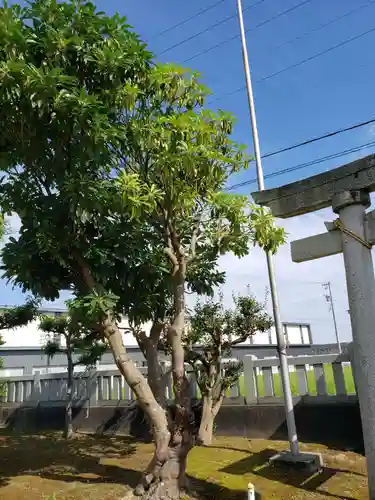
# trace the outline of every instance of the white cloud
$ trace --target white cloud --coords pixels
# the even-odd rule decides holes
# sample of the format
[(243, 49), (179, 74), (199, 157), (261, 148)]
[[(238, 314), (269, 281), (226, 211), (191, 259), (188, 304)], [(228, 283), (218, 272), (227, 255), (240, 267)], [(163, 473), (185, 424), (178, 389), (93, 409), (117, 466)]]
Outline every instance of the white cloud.
[[(319, 343), (328, 342), (335, 342), (332, 316), (328, 308), (321, 283), (330, 281), (332, 285), (332, 291), (339, 330), (342, 340), (351, 340), (350, 320), (348, 312), (344, 267), (342, 255), (338, 255), (304, 263), (293, 263), (290, 254), (290, 242), (294, 240), (325, 232), (324, 220), (333, 220), (335, 216), (330, 209), (277, 222), (283, 226), (288, 234), (288, 243), (280, 249), (274, 259), (282, 320), (287, 321), (305, 322), (311, 324), (314, 341)], [(260, 300), (264, 299), (265, 291), (268, 286), (268, 272), (264, 252), (255, 247), (250, 255), (242, 259), (229, 255), (224, 256), (221, 260), (221, 268), (227, 272), (227, 280), (223, 290), (226, 300), (230, 300), (232, 292), (245, 292), (248, 284), (252, 291)], [(271, 310), (271, 300), (268, 298), (268, 305)]]
[[(336, 217), (329, 208), (321, 211), (290, 219), (278, 221), (285, 229), (288, 234), (288, 243), (281, 248), (274, 258), (282, 320), (287, 321), (305, 322), (311, 324), (314, 341), (320, 343), (335, 341), (332, 317), (328, 309), (328, 305), (324, 298), (324, 291), (320, 283), (331, 281), (335, 308), (340, 335), (343, 340), (351, 340), (351, 332), (346, 291), (343, 258), (339, 255), (313, 261), (298, 264), (291, 262), (290, 249), (290, 241), (314, 235), (326, 231), (323, 221), (332, 220)], [(261, 300), (265, 298), (265, 293), (268, 288), (268, 274), (265, 255), (259, 248), (254, 248), (248, 257), (239, 259), (229, 254), (221, 257), (221, 268), (226, 271), (227, 279), (223, 289), (225, 300), (229, 302), (233, 293), (244, 293), (249, 285), (252, 292)], [(8, 236), (16, 236), (20, 227), (20, 220), (16, 215), (8, 218), (9, 230)], [(44, 305), (55, 307), (64, 307), (64, 302), (70, 295), (64, 293), (58, 301)], [(271, 312), (271, 301), (268, 297), (268, 306)]]
[(375, 136), (375, 124), (371, 124), (371, 126), (370, 124), (367, 130), (368, 134), (371, 138), (374, 138)]
[(17, 237), (21, 226), (21, 222), (20, 219), (17, 214), (16, 215), (15, 213), (10, 216), (6, 216), (5, 220), (6, 228), (6, 234), (2, 243), (2, 245), (6, 244), (7, 240), (8, 242), (9, 237)]

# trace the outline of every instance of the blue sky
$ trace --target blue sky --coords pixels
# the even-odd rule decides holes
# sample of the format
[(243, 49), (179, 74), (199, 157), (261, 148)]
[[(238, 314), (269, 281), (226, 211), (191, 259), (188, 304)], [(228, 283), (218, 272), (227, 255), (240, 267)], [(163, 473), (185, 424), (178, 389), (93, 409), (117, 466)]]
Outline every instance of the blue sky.
[[(261, 149), (265, 153), (335, 129), (371, 118), (375, 114), (371, 108), (370, 96), (373, 83), (375, 58), (370, 49), (375, 40), (375, 31), (327, 54), (265, 81), (254, 85)], [(250, 30), (247, 41), (254, 82), (373, 28), (375, 9), (374, 3), (300, 39), (277, 48), (281, 45), (356, 8), (370, 4), (369, 0), (339, 0), (328, 2), (321, 0), (311, 0), (305, 3), (301, 0), (243, 0), (243, 8), (259, 3), (256, 7), (244, 12), (245, 29)], [(137, 2), (99, 2), (99, 8), (124, 11), (129, 21), (149, 44), (150, 49), (157, 55), (187, 38), (234, 14), (234, 18), (200, 36), (160, 55), (157, 59), (184, 64), (185, 60), (206, 49), (238, 34), (235, 0), (227, 0), (208, 12), (161, 36), (157, 34), (216, 2), (213, 0), (182, 2), (138, 0)], [(212, 103), (213, 107), (218, 106), (235, 114), (238, 121), (235, 131), (235, 139), (251, 146), (251, 132), (245, 90), (226, 97), (228, 93), (244, 85), (244, 80), (240, 39), (237, 39), (188, 62), (189, 66), (201, 72), (205, 82), (213, 91), (213, 98), (222, 98)], [(368, 142), (367, 129), (358, 130), (263, 161), (264, 171), (268, 173)], [(336, 166), (337, 162), (328, 162), (310, 169), (274, 178), (267, 183), (268, 188)], [(302, 3), (300, 7), (256, 29), (252, 28), (269, 19)], [(254, 177), (254, 170), (250, 169), (235, 181)], [(243, 190), (255, 189), (255, 184)]]
[[(375, 117), (372, 94), (375, 74), (375, 57), (371, 48), (375, 41), (375, 31), (326, 54), (259, 83), (257, 81), (304, 60), (373, 28), (375, 0), (337, 0), (328, 2), (323, 0), (243, 0), (244, 9), (256, 3), (260, 4), (244, 12), (245, 29), (250, 30), (247, 41), (253, 79), (261, 148), (264, 154), (327, 132)], [(183, 64), (185, 60), (238, 34), (238, 24), (236, 14), (236, 0), (224, 0), (216, 7), (177, 28), (160, 35), (165, 30), (215, 3), (215, 0), (181, 2), (145, 0), (101, 0), (97, 3), (98, 9), (127, 16), (129, 22), (147, 43), (159, 61)], [(287, 245), (276, 260), (279, 278), (283, 320), (312, 322), (315, 341), (333, 341), (333, 333), (331, 319), (321, 290), (320, 281), (331, 279), (335, 296), (338, 321), (343, 338), (350, 339), (342, 261), (340, 255), (314, 263), (297, 265), (290, 262), (289, 251)], [(242, 91), (227, 95), (245, 84), (244, 80), (240, 39), (236, 39), (189, 61), (188, 66), (201, 72), (204, 82), (213, 90), (212, 108), (219, 107), (235, 114), (237, 119), (234, 135), (236, 140), (247, 145), (252, 153), (252, 143), (246, 92)], [(375, 128), (369, 126), (264, 160), (263, 167), (266, 174), (375, 140)], [(222, 263), (228, 274), (227, 292), (237, 290), (250, 283), (257, 294), (262, 294), (267, 284), (267, 278), (263, 255), (256, 254), (240, 264), (229, 257)], [(334, 167), (375, 151), (374, 147), (338, 160), (330, 161), (267, 180), (266, 187), (275, 187)], [(324, 217), (332, 215), (327, 211), (321, 214), (288, 221), (284, 224), (292, 239), (324, 230)], [(0, 282), (0, 303), (10, 304), (22, 301), (22, 295)], [(255, 169), (252, 165), (248, 171), (237, 175), (233, 182), (240, 182), (255, 178)], [(364, 7), (321, 29), (315, 28), (364, 5)], [(233, 18), (199, 36), (194, 35), (229, 16)], [(299, 7), (260, 27), (255, 26), (302, 3)], [(236, 192), (249, 193), (257, 189), (253, 183)], [(189, 37), (195, 38), (170, 50), (166, 50)]]

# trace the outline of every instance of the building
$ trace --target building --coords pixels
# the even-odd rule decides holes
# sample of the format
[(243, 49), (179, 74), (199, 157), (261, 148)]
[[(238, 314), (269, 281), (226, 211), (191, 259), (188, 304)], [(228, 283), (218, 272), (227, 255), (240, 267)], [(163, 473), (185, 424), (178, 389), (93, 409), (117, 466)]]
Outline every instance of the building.
[[(28, 374), (38, 372), (45, 373), (62, 372), (66, 370), (66, 360), (64, 354), (58, 354), (51, 359), (45, 355), (42, 348), (47, 339), (45, 333), (38, 329), (38, 321), (33, 321), (26, 326), (2, 331), (1, 334), (5, 343), (0, 349), (0, 355), (3, 359), (4, 366), (0, 373), (2, 377)], [(276, 334), (274, 328), (267, 332), (257, 334), (245, 342), (238, 345), (232, 349), (232, 356), (241, 359), (246, 354), (250, 353), (260, 357), (276, 357)], [(291, 354), (311, 354), (312, 336), (310, 325), (297, 323), (284, 323), (283, 327), (286, 341)], [(129, 325), (125, 318), (120, 324), (123, 334), (124, 344), (131, 353), (132, 358), (141, 366), (145, 361), (134, 337), (128, 329)], [(109, 352), (104, 354), (99, 364), (100, 369), (114, 369), (113, 355)], [(58, 316), (64, 314), (65, 310), (61, 309), (41, 309), (40, 313)], [(77, 367), (77, 371), (85, 369), (82, 367)], [(145, 325), (146, 330), (151, 325)]]

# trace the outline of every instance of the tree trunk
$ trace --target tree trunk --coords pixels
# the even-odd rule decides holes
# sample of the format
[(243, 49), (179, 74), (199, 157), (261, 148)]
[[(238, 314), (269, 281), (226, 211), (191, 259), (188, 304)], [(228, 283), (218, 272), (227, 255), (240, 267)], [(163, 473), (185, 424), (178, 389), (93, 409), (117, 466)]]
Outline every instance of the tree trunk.
[(134, 494), (144, 500), (179, 500), (181, 492), (186, 486), (186, 467), (187, 457), (191, 447), (184, 444), (175, 446), (172, 438), (168, 451), (167, 459), (156, 471), (155, 466), (155, 456), (149, 467), (155, 467), (152, 476), (152, 480), (147, 485), (143, 482), (135, 489)]
[(144, 351), (147, 363), (147, 378), (152, 391), (158, 403), (164, 408), (166, 408), (166, 396), (165, 392), (166, 386), (163, 375), (163, 371), (158, 356), (158, 346), (162, 329), (162, 325), (157, 323), (151, 327), (150, 337), (145, 339), (144, 346)]
[(166, 407), (166, 396), (165, 392), (166, 386), (163, 380), (164, 379), (163, 374), (162, 368), (157, 357), (157, 350), (152, 345), (147, 348), (146, 354), (147, 366), (147, 379), (155, 398), (160, 405), (164, 408)]
[(71, 439), (74, 433), (73, 430), (72, 416), (73, 396), (73, 388), (74, 366), (72, 356), (69, 345), (67, 345), (67, 359), (68, 363), (67, 386), (67, 400), (65, 408), (65, 424), (64, 435), (66, 439)]
[(158, 403), (165, 409), (167, 404), (166, 395), (166, 381), (161, 364), (159, 360), (159, 353), (158, 349), (161, 333), (165, 324), (160, 321), (155, 321), (152, 326), (149, 337), (143, 330), (137, 331), (134, 334), (138, 344), (147, 362), (147, 379), (151, 389)]
[[(183, 270), (177, 273), (175, 293), (175, 319), (169, 330), (168, 335), (172, 351), (173, 378), (176, 402), (175, 420), (170, 433), (168, 422), (167, 413), (156, 400), (148, 382), (130, 358), (124, 346), (121, 333), (114, 318), (109, 315), (98, 327), (102, 334), (107, 340), (112, 351), (116, 365), (130, 387), (135, 393), (137, 397), (137, 402), (146, 414), (151, 424), (155, 442), (155, 450), (154, 455), (139, 484), (133, 493), (145, 500), (179, 500), (181, 488), (187, 483), (185, 473), (187, 456), (194, 443), (194, 414), (191, 407), (189, 392), (189, 384), (185, 375), (184, 364), (184, 352), (181, 340), (184, 323), (184, 265)], [(91, 291), (97, 288), (89, 267), (79, 254), (75, 256), (81, 267), (83, 279)]]
[(166, 412), (157, 402), (146, 379), (141, 373), (130, 358), (123, 344), (121, 332), (114, 321), (107, 320), (103, 326), (103, 332), (109, 343), (117, 366), (131, 388), (137, 396), (137, 401), (145, 412), (151, 424), (155, 442), (155, 450), (154, 455), (150, 463), (134, 493), (144, 500), (154, 499), (176, 500), (180, 498), (180, 488), (185, 476), (186, 458), (191, 448), (189, 439), (176, 439), (176, 432), (173, 428), (172, 436), (169, 430)]
[(198, 434), (198, 443), (204, 446), (208, 446), (212, 443), (213, 431), (214, 418), (213, 413), (213, 404), (212, 397), (205, 395), (202, 398), (202, 415), (199, 429)]
[(190, 393), (190, 385), (186, 376), (185, 367), (184, 350), (182, 342), (182, 336), (185, 320), (185, 263), (181, 257), (180, 267), (175, 276), (174, 306), (175, 310), (174, 320), (168, 329), (168, 340), (172, 350), (172, 366), (173, 382), (175, 397), (175, 416), (171, 441), (173, 470), (175, 474), (178, 472), (178, 484), (179, 488), (185, 486), (186, 482), (186, 466), (187, 456), (189, 452), (195, 444), (195, 416), (192, 407)]
[(175, 314), (173, 322), (168, 329), (168, 340), (172, 350), (172, 369), (175, 398), (175, 411), (174, 420), (171, 424), (171, 437), (168, 448), (167, 458), (163, 464), (156, 469), (158, 475), (154, 474), (153, 481), (147, 489), (141, 484), (135, 491), (136, 495), (141, 496), (143, 500), (179, 500), (181, 490), (186, 487), (186, 469), (187, 457), (195, 442), (195, 419), (191, 404), (189, 382), (186, 376), (184, 360), (184, 351), (181, 339), (184, 326), (185, 303), (184, 290), (184, 272), (179, 270), (175, 276), (176, 284), (174, 298)]
[(198, 433), (198, 444), (204, 446), (208, 446), (212, 443), (214, 423), (216, 417), (220, 409), (223, 400), (223, 396), (220, 396), (218, 400), (214, 401), (213, 395), (209, 393), (202, 395), (202, 416)]

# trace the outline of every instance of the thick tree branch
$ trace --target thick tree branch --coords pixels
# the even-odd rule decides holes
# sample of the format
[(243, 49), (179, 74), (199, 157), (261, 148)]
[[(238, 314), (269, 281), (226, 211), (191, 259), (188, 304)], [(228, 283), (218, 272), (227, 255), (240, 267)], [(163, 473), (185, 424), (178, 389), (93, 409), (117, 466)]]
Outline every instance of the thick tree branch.
[(189, 260), (193, 260), (195, 258), (196, 254), (196, 247), (198, 238), (200, 233), (200, 228), (198, 223), (194, 228), (192, 233), (190, 245), (190, 251)]
[(96, 289), (96, 283), (92, 275), (92, 273), (90, 267), (86, 261), (82, 256), (77, 250), (73, 250), (72, 252), (75, 259), (80, 269), (84, 282), (90, 291), (92, 291)]
[(202, 354), (188, 348), (188, 349), (185, 350), (186, 354), (186, 361), (191, 364), (193, 365), (198, 362), (202, 363), (208, 370), (209, 368), (209, 364), (205, 358)]
[(253, 331), (251, 333), (247, 333), (237, 338), (230, 341), (224, 342), (222, 345), (224, 349), (227, 349), (237, 345), (246, 341), (249, 337), (254, 335), (257, 332)]
[(198, 239), (201, 233), (201, 227), (204, 215), (204, 210), (201, 205), (202, 204), (199, 204), (199, 208), (200, 212), (199, 217), (197, 213), (197, 219), (195, 224), (194, 224), (191, 238), (190, 242), (190, 246), (189, 261), (193, 260), (195, 258), (196, 254), (196, 248)]
[(155, 346), (159, 344), (161, 334), (165, 326), (165, 323), (158, 320), (154, 321), (150, 331), (150, 338), (152, 342)]
[(174, 275), (177, 271), (179, 266), (178, 260), (171, 247), (165, 247), (164, 250), (165, 254), (167, 255), (171, 262), (173, 266), (173, 273)]

